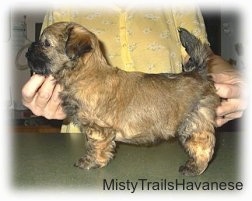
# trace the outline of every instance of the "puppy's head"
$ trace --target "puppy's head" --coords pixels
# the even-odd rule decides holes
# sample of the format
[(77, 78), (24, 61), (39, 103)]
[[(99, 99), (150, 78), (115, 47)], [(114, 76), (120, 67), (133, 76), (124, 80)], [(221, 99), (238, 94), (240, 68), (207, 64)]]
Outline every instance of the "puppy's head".
[(63, 22), (59, 22), (47, 27), (40, 36), (40, 40), (31, 44), (26, 55), (28, 62), (28, 64), (32, 71), (38, 74), (48, 75), (49, 74), (55, 75), (64, 70), (68, 69), (72, 70), (80, 60), (85, 64), (87, 62), (98, 45), (98, 40), (95, 35), (80, 25), (73, 23)]

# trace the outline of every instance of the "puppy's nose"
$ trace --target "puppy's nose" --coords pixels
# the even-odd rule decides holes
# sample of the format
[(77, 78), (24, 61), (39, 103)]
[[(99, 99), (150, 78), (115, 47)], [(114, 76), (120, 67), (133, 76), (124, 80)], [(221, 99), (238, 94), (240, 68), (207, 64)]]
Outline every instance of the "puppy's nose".
[(38, 48), (40, 44), (39, 42), (33, 42), (28, 49), (28, 51), (27, 51), (25, 56), (27, 57), (25, 58), (29, 58), (31, 56), (32, 52), (33, 52), (37, 49), (35, 48)]
[(30, 46), (28, 50), (29, 51), (30, 49), (30, 51), (35, 49), (41, 46), (41, 42), (33, 42)]

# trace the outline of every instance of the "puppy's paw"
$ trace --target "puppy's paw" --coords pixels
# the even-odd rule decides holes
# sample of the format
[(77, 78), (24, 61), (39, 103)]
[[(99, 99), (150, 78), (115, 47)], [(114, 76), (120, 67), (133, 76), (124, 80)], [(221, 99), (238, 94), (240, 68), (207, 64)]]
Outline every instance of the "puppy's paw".
[(185, 165), (181, 166), (180, 165), (179, 171), (182, 175), (187, 176), (195, 176), (199, 175), (203, 173), (207, 166), (207, 163), (199, 164), (198, 164), (193, 160), (189, 159), (186, 163)]
[(88, 170), (91, 169), (99, 168), (102, 166), (96, 163), (96, 162), (89, 159), (87, 158), (89, 157), (83, 157), (79, 159), (74, 165), (76, 167), (81, 168), (79, 169), (84, 169)]
[(195, 176), (199, 175), (196, 168), (194, 167), (189, 167), (185, 165), (184, 166), (180, 166), (179, 171), (182, 175), (187, 176)]

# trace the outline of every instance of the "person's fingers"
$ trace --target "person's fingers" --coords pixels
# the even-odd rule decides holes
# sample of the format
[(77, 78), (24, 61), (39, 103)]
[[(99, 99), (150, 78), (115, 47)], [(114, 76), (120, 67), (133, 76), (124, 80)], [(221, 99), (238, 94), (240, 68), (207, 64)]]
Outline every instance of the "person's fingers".
[(235, 119), (242, 117), (243, 113), (243, 111), (239, 111), (237, 112), (231, 113), (225, 116), (219, 117), (217, 117), (215, 122), (217, 127), (220, 127), (229, 121)]
[(215, 83), (216, 93), (222, 98), (237, 98), (241, 97), (242, 90), (240, 86), (236, 85), (224, 84), (219, 84)]
[(37, 94), (35, 101), (36, 106), (42, 109), (45, 108), (52, 95), (56, 84), (54, 78), (52, 76), (48, 76), (50, 77), (47, 77), (43, 84), (38, 91)]
[(62, 90), (59, 84), (57, 84), (52, 76), (45, 77), (40, 75), (39, 75), (34, 74), (30, 79), (24, 86), (22, 90), (23, 102), (23, 104), (29, 108), (36, 116), (43, 116), (48, 119), (57, 119), (61, 120), (65, 118), (66, 116), (61, 106), (61, 101), (59, 97), (59, 94)]
[(57, 104), (61, 102), (61, 100), (59, 96), (59, 95), (62, 90), (61, 86), (58, 84), (56, 84), (56, 85), (53, 92), (52, 96), (50, 100), (50, 102), (55, 103)]
[(22, 89), (22, 101), (25, 106), (33, 101), (34, 98), (38, 89), (39, 89), (45, 80), (45, 77), (40, 75), (36, 75), (36, 74), (32, 76), (31, 77), (27, 83), (26, 83)]
[(224, 116), (225, 116), (232, 113), (237, 112), (243, 111), (246, 107), (246, 101), (239, 99), (226, 99), (228, 100), (223, 100), (221, 103), (221, 105), (217, 107), (216, 111), (216, 115), (221, 117)]
[(51, 97), (46, 106), (44, 110), (44, 116), (48, 119), (64, 119), (66, 116), (62, 109), (61, 104), (61, 99), (59, 98), (59, 94), (61, 90), (61, 88), (59, 84), (57, 84), (54, 89)]
[(210, 74), (212, 78), (212, 79), (215, 83), (222, 84), (228, 84), (232, 85), (234, 84), (238, 84), (242, 82), (240, 75), (237, 75), (239, 74), (233, 71), (226, 71), (222, 73), (212, 73)]
[(216, 126), (216, 127), (220, 127), (229, 121), (231, 121), (229, 119), (221, 118), (217, 118), (215, 122)]
[(61, 106), (60, 104), (55, 113), (55, 119), (62, 120), (66, 118), (66, 114), (64, 112), (62, 107)]
[(241, 118), (243, 114), (244, 111), (238, 111), (236, 112), (235, 112), (225, 115), (224, 118), (232, 120), (234, 119)]
[(53, 97), (56, 98), (59, 104), (55, 113), (55, 117), (56, 115), (57, 119), (62, 120), (66, 118), (66, 116), (65, 112), (64, 112), (62, 107), (61, 105), (62, 101), (59, 96), (59, 92), (63, 91), (62, 90), (62, 88), (58, 83), (56, 86), (55, 94), (53, 94)]

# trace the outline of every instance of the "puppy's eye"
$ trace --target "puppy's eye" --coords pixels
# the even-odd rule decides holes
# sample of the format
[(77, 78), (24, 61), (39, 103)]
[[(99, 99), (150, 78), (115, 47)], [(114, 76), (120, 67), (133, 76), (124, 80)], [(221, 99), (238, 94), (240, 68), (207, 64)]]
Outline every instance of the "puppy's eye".
[(50, 47), (51, 46), (48, 40), (46, 39), (44, 42), (45, 47)]

